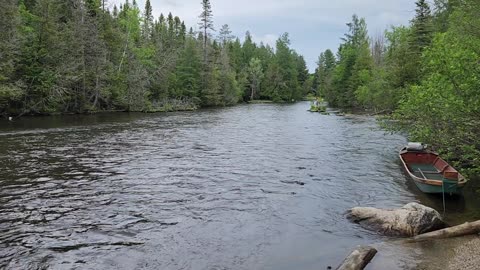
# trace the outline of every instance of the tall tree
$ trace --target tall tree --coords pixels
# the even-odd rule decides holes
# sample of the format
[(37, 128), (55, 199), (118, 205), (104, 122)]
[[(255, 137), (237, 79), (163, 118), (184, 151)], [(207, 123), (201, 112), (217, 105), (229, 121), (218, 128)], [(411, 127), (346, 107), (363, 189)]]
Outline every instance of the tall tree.
[(424, 49), (430, 45), (433, 37), (433, 19), (430, 7), (426, 0), (418, 0), (416, 3), (416, 13), (415, 17), (412, 21), (412, 29), (413, 27), (411, 46), (416, 50), (413, 52), (420, 52)]
[(247, 71), (249, 76), (250, 84), (251, 95), (250, 96), (250, 100), (254, 100), (257, 94), (257, 92), (260, 86), (260, 83), (264, 75), (263, 76), (262, 64), (260, 59), (256, 58), (252, 58), (249, 63), (249, 65)]
[(179, 91), (178, 96), (181, 97), (185, 97), (193, 99), (198, 99), (200, 95), (201, 77), (201, 58), (198, 53), (195, 41), (192, 36), (187, 39), (187, 40), (184, 48), (180, 54), (178, 62), (176, 69), (177, 83), (177, 87)]
[(336, 64), (336, 60), (334, 55), (331, 50), (327, 49), (325, 52), (321, 53), (317, 62), (318, 68), (317, 66), (315, 77), (316, 75), (316, 93), (320, 96), (324, 97), (328, 101), (334, 100), (334, 96), (335, 94), (332, 88), (333, 74)]
[(202, 3), (202, 12), (199, 17), (200, 19), (199, 26), (203, 33), (203, 46), (204, 64), (206, 64), (207, 60), (208, 53), (207, 49), (208, 41), (210, 34), (209, 30), (210, 31), (214, 31), (213, 18), (213, 14), (211, 5), (210, 0), (202, 0), (201, 5)]
[(221, 28), (219, 33), (219, 37), (218, 38), (220, 42), (224, 45), (225, 45), (229, 42), (231, 42), (234, 38), (228, 24), (224, 24)]
[(15, 85), (16, 78), (13, 77), (18, 63), (18, 57), (19, 37), (18, 28), (20, 24), (20, 16), (18, 12), (19, 9), (15, 0), (5, 0), (0, 3), (0, 115), (4, 109), (1, 108), (7, 108), (11, 101), (19, 100), (23, 94), (23, 90), (17, 85)]
[(328, 100), (333, 106), (348, 107), (354, 107), (358, 106), (356, 95), (357, 90), (368, 81), (372, 67), (372, 62), (368, 36), (366, 23), (364, 19), (353, 14), (351, 22), (347, 24), (349, 30), (343, 39), (344, 43), (341, 44), (338, 54), (338, 64), (335, 70), (334, 79), (335, 95), (332, 100)]
[(151, 5), (150, 0), (146, 0), (144, 13), (143, 20), (143, 27), (142, 32), (144, 40), (149, 41), (152, 35), (152, 29), (154, 25), (153, 10)]
[(254, 42), (251, 34), (250, 31), (247, 31), (245, 35), (245, 39), (243, 44), (242, 47), (242, 51), (243, 57), (242, 61), (243, 65), (242, 68), (243, 68), (247, 67), (250, 62), (251, 59), (255, 56), (256, 46)]
[(214, 67), (209, 64), (214, 62), (213, 61), (209, 63), (209, 57), (210, 53), (209, 48), (209, 38), (211, 34), (210, 31), (214, 31), (213, 18), (213, 14), (211, 4), (209, 0), (202, 0), (202, 11), (199, 17), (200, 19), (199, 26), (201, 30), (199, 34), (202, 34), (198, 38), (202, 40), (203, 60), (202, 89), (203, 104), (210, 106), (218, 104), (217, 87), (215, 79), (219, 74), (215, 72)]

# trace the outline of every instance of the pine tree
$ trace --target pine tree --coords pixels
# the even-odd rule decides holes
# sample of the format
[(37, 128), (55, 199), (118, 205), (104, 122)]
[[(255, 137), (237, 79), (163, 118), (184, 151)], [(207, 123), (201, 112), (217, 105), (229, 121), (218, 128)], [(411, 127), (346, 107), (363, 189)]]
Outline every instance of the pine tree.
[(179, 91), (180, 97), (182, 96), (196, 100), (198, 100), (200, 95), (201, 77), (201, 58), (198, 53), (195, 40), (190, 36), (186, 41), (185, 46), (183, 50), (180, 54), (177, 66), (175, 71), (177, 78), (177, 87)]
[(242, 62), (242, 69), (247, 67), (249, 64), (251, 59), (255, 56), (256, 46), (254, 42), (250, 32), (248, 30), (245, 35), (245, 39), (242, 48), (243, 57)]
[(144, 13), (143, 20), (143, 31), (142, 29), (143, 39), (148, 42), (151, 38), (152, 34), (152, 30), (154, 23), (153, 14), (153, 10), (151, 5), (150, 0), (146, 0)]
[(421, 78), (422, 63), (421, 58), (424, 50), (431, 45), (433, 37), (433, 19), (430, 7), (426, 0), (418, 0), (416, 3), (416, 14), (411, 23), (412, 23), (409, 41), (408, 67), (408, 74), (412, 75), (407, 84), (414, 84), (419, 82)]
[(433, 18), (431, 14), (431, 10), (429, 4), (424, 0), (418, 0), (416, 3), (416, 13), (415, 17), (412, 22), (412, 26), (413, 30), (412, 35), (412, 48), (416, 48), (416, 51), (421, 51), (430, 45), (433, 37)]
[(333, 84), (335, 89), (335, 95), (329, 95), (332, 100), (328, 100), (333, 106), (348, 107), (354, 107), (358, 106), (356, 95), (357, 90), (362, 86), (366, 84), (372, 68), (370, 48), (366, 22), (363, 18), (359, 18), (357, 15), (353, 15), (351, 22), (347, 24), (349, 30), (343, 39), (344, 43), (340, 46), (338, 54), (338, 64), (334, 73), (334, 80)]
[(227, 43), (232, 41), (235, 37), (233, 36), (228, 24), (224, 24), (220, 30), (218, 38), (220, 42), (224, 45), (228, 44)]
[(237, 38), (232, 42), (227, 45), (230, 58), (230, 62), (235, 72), (239, 75), (241, 71), (242, 59), (242, 46), (240, 41), (239, 38)]
[(199, 26), (202, 31), (203, 35), (203, 44), (204, 66), (205, 64), (206, 66), (208, 53), (207, 48), (207, 42), (209, 38), (210, 35), (209, 31), (214, 31), (213, 18), (213, 14), (210, 1), (208, 0), (202, 0), (202, 12), (199, 17), (200, 21)]
[(169, 13), (167, 19), (167, 24), (168, 28), (167, 35), (167, 43), (171, 46), (173, 47), (175, 43), (175, 22), (172, 13)]
[(210, 1), (208, 0), (202, 0), (202, 12), (199, 17), (200, 19), (199, 26), (201, 30), (199, 33), (199, 37), (198, 39), (202, 41), (203, 59), (202, 89), (203, 104), (209, 106), (215, 105), (219, 103), (220, 98), (218, 96), (218, 87), (216, 78), (220, 75), (216, 72), (215, 68), (212, 64), (214, 63), (214, 59), (209, 60), (209, 55), (213, 54), (209, 49), (209, 39), (211, 34), (210, 31), (214, 31), (213, 18), (213, 14)]
[(296, 94), (298, 99), (302, 97), (307, 95), (307, 93), (311, 90), (307, 84), (308, 81), (310, 76), (304, 57), (295, 53), (294, 52), (295, 61), (296, 59), (297, 77), (298, 84), (300, 88), (299, 90), (301, 92)]
[(288, 33), (284, 33), (276, 42), (276, 53), (275, 58), (278, 65), (281, 76), (283, 82), (282, 86), (279, 90), (279, 97), (281, 100), (290, 102), (295, 99), (300, 98), (298, 79), (298, 74), (295, 56), (290, 48), (290, 41)]
[(219, 80), (221, 91), (221, 95), (223, 99), (222, 102), (225, 105), (233, 105), (237, 103), (241, 98), (243, 94), (236, 78), (236, 74), (231, 66), (230, 62), (230, 58), (228, 54), (228, 50), (224, 45), (221, 49), (218, 63), (218, 67), (220, 71), (220, 76)]
[(332, 51), (328, 49), (324, 52), (320, 54), (317, 64), (318, 66), (315, 73), (316, 81), (316, 85), (314, 85), (317, 95), (324, 97), (327, 101), (331, 101), (335, 99), (333, 88), (332, 90), (333, 74), (336, 64), (336, 60), (334, 55)]

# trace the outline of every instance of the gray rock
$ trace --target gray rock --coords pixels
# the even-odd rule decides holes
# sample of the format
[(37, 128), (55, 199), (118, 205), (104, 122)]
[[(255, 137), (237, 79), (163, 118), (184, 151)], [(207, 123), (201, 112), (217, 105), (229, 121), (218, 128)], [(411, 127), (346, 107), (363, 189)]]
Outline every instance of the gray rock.
[(409, 237), (428, 232), (444, 228), (446, 225), (437, 211), (429, 207), (416, 203), (410, 203), (399, 209), (379, 209), (368, 207), (357, 207), (352, 209), (347, 212), (347, 217), (352, 221), (359, 224), (364, 228), (376, 231), (385, 235), (394, 236), (407, 236)]

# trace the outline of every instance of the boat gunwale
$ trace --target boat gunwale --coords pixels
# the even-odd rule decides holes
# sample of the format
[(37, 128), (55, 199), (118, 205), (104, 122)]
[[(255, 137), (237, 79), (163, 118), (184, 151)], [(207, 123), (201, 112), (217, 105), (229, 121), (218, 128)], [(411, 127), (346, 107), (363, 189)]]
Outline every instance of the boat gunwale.
[[(421, 178), (413, 174), (413, 173), (408, 166), (402, 155), (409, 152), (420, 152), (418, 151), (408, 151), (405, 147), (400, 150), (399, 155), (401, 162), (402, 160), (403, 166), (409, 175), (413, 180), (422, 184), (425, 184), (433, 186), (442, 186), (444, 182), (448, 181), (453, 182), (459, 187), (463, 187), (466, 183), (467, 179), (457, 171), (458, 173), (458, 178), (455, 180), (448, 179), (442, 180), (438, 180), (425, 178)], [(426, 153), (427, 153), (435, 155), (442, 160), (444, 160), (438, 155), (440, 154), (430, 151), (425, 152), (425, 151), (421, 153)], [(446, 162), (448, 166), (452, 166), (450, 164)]]

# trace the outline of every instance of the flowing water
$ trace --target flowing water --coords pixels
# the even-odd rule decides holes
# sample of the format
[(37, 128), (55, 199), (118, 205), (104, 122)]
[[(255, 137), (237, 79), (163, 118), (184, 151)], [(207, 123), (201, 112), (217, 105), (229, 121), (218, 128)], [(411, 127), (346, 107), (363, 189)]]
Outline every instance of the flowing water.
[[(382, 250), (368, 269), (412, 269), (422, 254), (422, 249), (388, 244), (389, 239), (367, 231), (345, 219), (344, 212), (353, 206), (398, 207), (412, 201), (420, 201), (441, 210), (441, 200), (421, 195), (402, 172), (397, 154), (398, 149), (407, 141), (404, 137), (387, 133), (378, 126), (374, 118), (366, 116), (344, 116), (312, 114), (307, 112), (308, 102), (291, 105), (246, 105), (229, 108), (183, 113), (151, 114), (133, 114), (121, 113), (84, 116), (62, 116), (23, 118), (12, 122), (2, 121), (0, 127), (0, 269), (286, 269), (325, 269), (337, 266), (356, 245), (378, 243)], [(465, 198), (447, 204), (447, 218), (450, 212), (453, 219), (479, 217)]]

